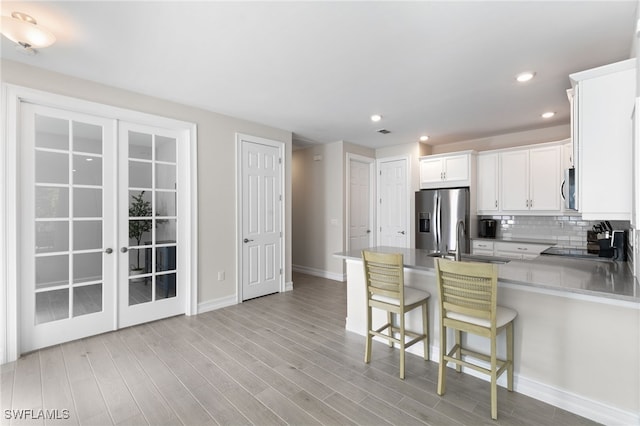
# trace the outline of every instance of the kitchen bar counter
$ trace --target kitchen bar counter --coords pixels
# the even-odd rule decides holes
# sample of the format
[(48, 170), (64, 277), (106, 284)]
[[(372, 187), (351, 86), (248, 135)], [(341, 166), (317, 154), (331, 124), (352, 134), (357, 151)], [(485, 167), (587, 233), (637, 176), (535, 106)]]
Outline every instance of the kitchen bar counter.
[[(577, 294), (599, 298), (604, 302), (622, 301), (636, 303), (640, 306), (640, 287), (625, 262), (607, 261), (595, 261), (559, 256), (541, 256), (532, 260), (512, 260), (507, 263), (498, 265), (498, 274), (500, 285), (513, 285), (526, 286), (537, 289)], [(403, 254), (406, 268), (434, 272), (434, 258), (429, 256), (429, 251), (420, 249), (412, 249), (392, 247), (374, 247), (369, 250), (381, 252), (398, 252)], [(361, 250), (347, 251), (338, 253), (334, 256), (346, 259), (361, 260)]]
[[(552, 404), (605, 424), (640, 424), (640, 300), (638, 285), (624, 262), (584, 260), (558, 256), (541, 256), (533, 260), (514, 260), (498, 266), (498, 304), (512, 308), (518, 312), (514, 325), (515, 391)], [(439, 299), (433, 259), (426, 250), (374, 246), (373, 252), (403, 252), (405, 265), (405, 285), (428, 291), (431, 295), (429, 302), (429, 326), (431, 359), (437, 362), (439, 354)], [(347, 282), (347, 316), (345, 326), (347, 330), (364, 336), (366, 332), (366, 285), (360, 249), (334, 255), (346, 260)], [(487, 354), (489, 349), (486, 339), (467, 335), (467, 345)], [(414, 311), (406, 315), (407, 328), (421, 330), (421, 316)], [(385, 312), (373, 309), (374, 327), (386, 322)], [(410, 347), (409, 351), (422, 356), (422, 342)], [(504, 356), (504, 340), (499, 340), (498, 356)], [(504, 376), (497, 381), (502, 387), (505, 383)], [(465, 373), (476, 374), (473, 370), (463, 369)]]

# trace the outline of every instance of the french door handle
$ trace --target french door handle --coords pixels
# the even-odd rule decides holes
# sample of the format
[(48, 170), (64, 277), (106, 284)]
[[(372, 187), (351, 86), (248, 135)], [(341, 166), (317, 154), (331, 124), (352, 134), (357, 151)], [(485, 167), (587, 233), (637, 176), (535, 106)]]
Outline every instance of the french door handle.
[(111, 254), (113, 252), (112, 248), (107, 248), (106, 250), (105, 248), (105, 253), (107, 254)]
[(127, 247), (123, 247), (119, 250), (123, 253), (125, 253), (129, 250), (128, 249)]
[(251, 242), (255, 240), (251, 239), (248, 239), (246, 238), (242, 241), (245, 243)]

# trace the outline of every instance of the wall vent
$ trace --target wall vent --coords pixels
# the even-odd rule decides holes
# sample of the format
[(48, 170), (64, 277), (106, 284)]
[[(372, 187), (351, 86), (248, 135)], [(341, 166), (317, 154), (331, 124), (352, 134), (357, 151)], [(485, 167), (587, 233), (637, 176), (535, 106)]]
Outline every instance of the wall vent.
[(379, 133), (384, 134), (389, 134), (390, 132), (389, 130), (382, 128), (384, 129), (380, 129), (376, 131)]

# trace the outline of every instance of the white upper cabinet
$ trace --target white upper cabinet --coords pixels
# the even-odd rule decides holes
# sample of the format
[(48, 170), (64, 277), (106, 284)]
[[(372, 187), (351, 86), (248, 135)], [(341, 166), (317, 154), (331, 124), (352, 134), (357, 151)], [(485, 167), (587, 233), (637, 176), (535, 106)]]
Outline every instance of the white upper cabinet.
[(470, 186), (470, 182), (472, 165), (472, 151), (462, 153), (435, 155), (420, 157), (420, 188), (425, 189), (464, 186)]
[(501, 211), (506, 212), (559, 212), (561, 208), (561, 198), (562, 170), (561, 165), (562, 147), (558, 145), (553, 145), (529, 149), (508, 151), (500, 153), (500, 189)]
[(570, 75), (573, 86), (573, 95), (572, 126), (574, 142), (577, 146), (578, 154), (576, 167), (578, 175), (578, 206), (584, 220), (630, 220), (632, 208), (632, 122), (630, 118), (634, 106), (636, 78), (635, 58)]
[(486, 154), (478, 154), (477, 159), (477, 209), (479, 214), (488, 213), (493, 213), (499, 211), (499, 155), (496, 153), (490, 153)]

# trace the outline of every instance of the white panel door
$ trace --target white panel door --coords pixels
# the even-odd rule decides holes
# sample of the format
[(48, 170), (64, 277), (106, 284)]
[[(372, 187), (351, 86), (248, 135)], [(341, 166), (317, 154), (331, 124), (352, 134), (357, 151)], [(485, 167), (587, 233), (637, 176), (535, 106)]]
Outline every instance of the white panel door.
[(110, 330), (115, 327), (115, 213), (113, 200), (115, 195), (115, 121), (62, 110), (22, 103), (21, 114), (21, 220), (20, 224), (21, 260), (20, 294), (21, 298), (21, 353)]
[(242, 300), (249, 299), (281, 291), (282, 263), (281, 249), (282, 245), (282, 227), (281, 155), (279, 147), (241, 139), (241, 149), (242, 245)]
[(179, 260), (184, 247), (188, 247), (188, 235), (179, 234), (181, 186), (178, 159), (179, 133), (170, 130), (121, 122), (119, 129), (119, 236), (118, 254), (120, 263), (119, 274), (119, 326), (123, 327), (185, 313), (185, 296), (187, 283), (181, 276), (183, 272)]
[(349, 227), (348, 232), (349, 250), (360, 250), (368, 247), (373, 246), (372, 215), (371, 198), (372, 200), (371, 187), (371, 178), (373, 163), (373, 158), (369, 161), (350, 158), (349, 163)]
[(408, 211), (409, 207), (407, 174), (408, 176), (408, 162), (405, 158), (396, 160), (386, 161), (379, 161), (379, 178), (378, 182), (379, 192), (378, 216), (379, 220), (378, 229), (378, 239), (379, 245), (385, 246), (404, 247), (409, 247), (409, 226)]

